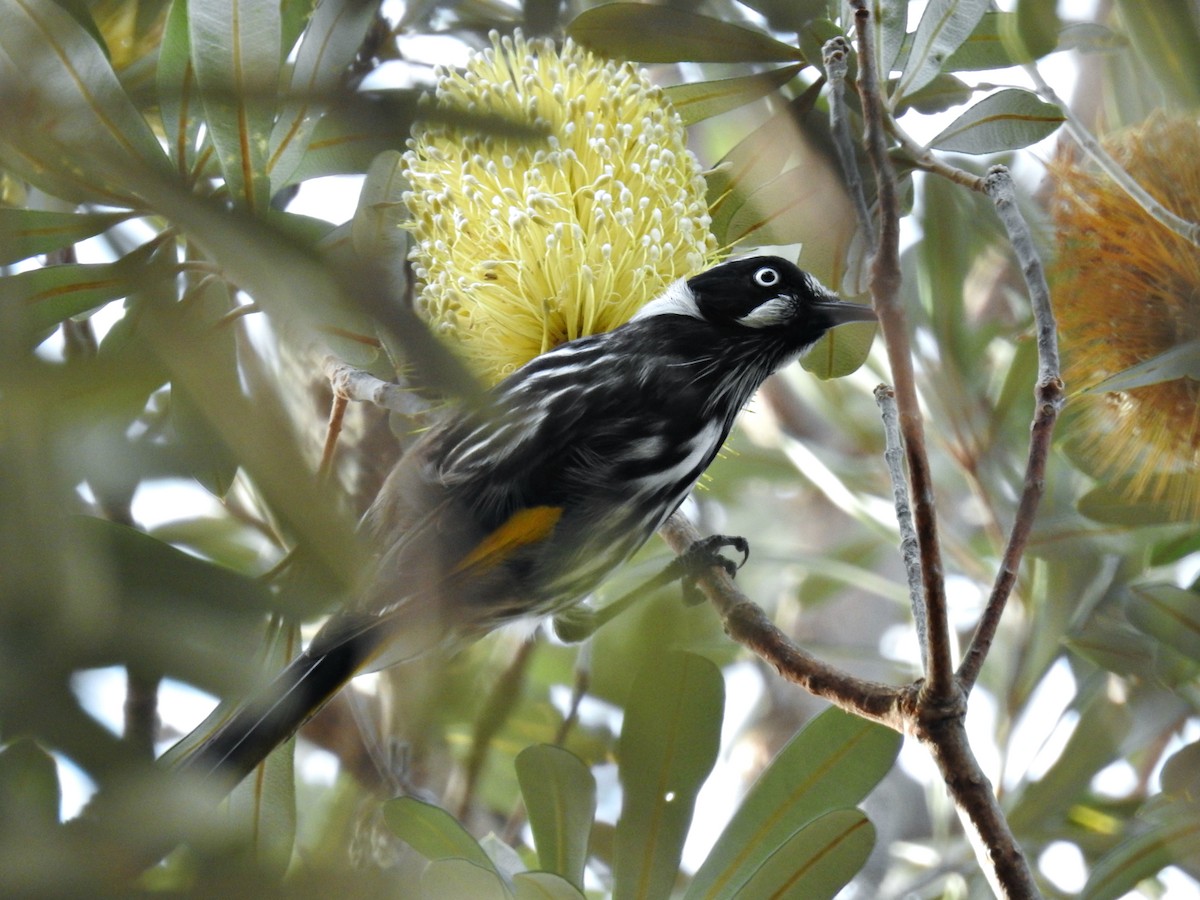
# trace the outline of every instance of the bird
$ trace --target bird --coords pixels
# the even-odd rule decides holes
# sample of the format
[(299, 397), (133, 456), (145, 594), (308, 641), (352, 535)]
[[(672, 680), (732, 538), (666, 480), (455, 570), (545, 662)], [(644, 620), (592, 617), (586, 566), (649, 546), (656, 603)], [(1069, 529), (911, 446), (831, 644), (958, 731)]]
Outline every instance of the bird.
[(178, 768), (233, 788), (357, 674), (395, 664), (440, 647), (455, 648), (509, 622), (563, 612), (586, 596), (647, 541), (682, 503), (723, 445), (738, 415), (767, 377), (800, 356), (829, 330), (843, 324), (876, 319), (871, 307), (845, 302), (810, 274), (779, 256), (756, 256), (722, 262), (691, 278), (677, 279), (614, 330), (570, 340), (529, 361), (490, 390), (482, 403), (455, 412), (424, 433), (394, 466), (359, 526), (374, 558), (365, 590), (331, 617), (300, 655), (182, 755)]

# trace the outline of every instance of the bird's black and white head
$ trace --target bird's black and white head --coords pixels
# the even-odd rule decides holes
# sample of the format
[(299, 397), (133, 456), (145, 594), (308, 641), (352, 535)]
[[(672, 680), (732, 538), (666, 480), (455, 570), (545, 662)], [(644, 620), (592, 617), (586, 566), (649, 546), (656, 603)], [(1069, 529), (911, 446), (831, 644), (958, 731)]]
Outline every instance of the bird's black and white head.
[(871, 308), (844, 302), (812, 276), (785, 259), (771, 256), (760, 256), (726, 262), (689, 279), (676, 281), (635, 315), (635, 321), (662, 315), (683, 315), (702, 321), (729, 335), (751, 340), (756, 337), (785, 344), (792, 354), (799, 354), (834, 326), (855, 321), (874, 321), (875, 315)]
[(728, 261), (689, 279), (676, 281), (635, 315), (634, 321), (647, 321), (662, 316), (684, 317), (693, 320), (688, 329), (699, 339), (707, 339), (742, 358), (754, 359), (771, 371), (799, 356), (832, 328), (845, 323), (876, 320), (872, 308), (844, 302), (812, 276), (786, 260), (772, 255)]

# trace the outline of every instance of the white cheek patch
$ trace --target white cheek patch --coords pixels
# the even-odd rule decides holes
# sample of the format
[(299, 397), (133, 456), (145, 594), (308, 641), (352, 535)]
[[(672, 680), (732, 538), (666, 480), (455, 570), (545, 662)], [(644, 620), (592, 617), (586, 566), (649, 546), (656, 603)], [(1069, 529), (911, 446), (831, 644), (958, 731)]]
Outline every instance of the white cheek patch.
[(699, 319), (704, 318), (697, 306), (695, 297), (684, 278), (680, 278), (668, 285), (662, 293), (648, 302), (632, 317), (631, 322), (659, 315), (684, 315)]
[(788, 321), (794, 314), (793, 304), (790, 298), (786, 296), (777, 296), (761, 304), (748, 314), (737, 319), (738, 323), (748, 327), (759, 328), (782, 324)]

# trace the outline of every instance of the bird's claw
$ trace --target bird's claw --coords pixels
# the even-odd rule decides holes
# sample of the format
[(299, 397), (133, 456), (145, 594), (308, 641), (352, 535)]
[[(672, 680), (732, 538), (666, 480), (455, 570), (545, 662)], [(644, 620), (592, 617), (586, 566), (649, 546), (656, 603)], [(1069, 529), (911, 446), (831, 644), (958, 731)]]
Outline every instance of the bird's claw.
[[(721, 568), (731, 579), (749, 558), (749, 542), (741, 536), (712, 535), (696, 541), (682, 554), (677, 558), (681, 569), (680, 575), (685, 606), (695, 606), (704, 600), (698, 585), (699, 578), (712, 568)], [(742, 554), (741, 563), (735, 562), (721, 553), (724, 548), (730, 548)]]

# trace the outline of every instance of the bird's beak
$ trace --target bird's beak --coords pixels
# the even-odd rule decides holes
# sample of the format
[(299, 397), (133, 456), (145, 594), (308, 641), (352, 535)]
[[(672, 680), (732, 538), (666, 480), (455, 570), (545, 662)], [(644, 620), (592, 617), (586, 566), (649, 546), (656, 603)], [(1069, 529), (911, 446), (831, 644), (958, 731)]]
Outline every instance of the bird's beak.
[(877, 321), (877, 316), (874, 310), (870, 306), (848, 303), (832, 297), (826, 300), (820, 300), (813, 307), (828, 318), (830, 328), (851, 322), (866, 321)]

